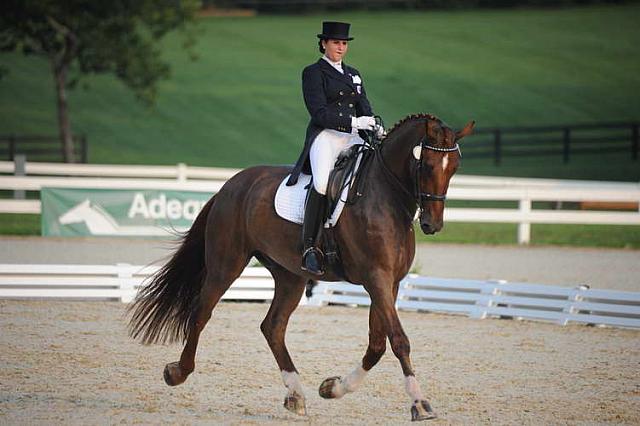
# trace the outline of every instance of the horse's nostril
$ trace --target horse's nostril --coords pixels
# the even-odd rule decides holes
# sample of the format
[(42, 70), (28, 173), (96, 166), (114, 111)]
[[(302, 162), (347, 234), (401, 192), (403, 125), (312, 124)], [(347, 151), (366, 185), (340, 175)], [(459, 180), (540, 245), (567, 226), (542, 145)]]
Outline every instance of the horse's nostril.
[(421, 224), (421, 228), (423, 232), (424, 233), (428, 235), (433, 234), (436, 232), (432, 226), (428, 224)]

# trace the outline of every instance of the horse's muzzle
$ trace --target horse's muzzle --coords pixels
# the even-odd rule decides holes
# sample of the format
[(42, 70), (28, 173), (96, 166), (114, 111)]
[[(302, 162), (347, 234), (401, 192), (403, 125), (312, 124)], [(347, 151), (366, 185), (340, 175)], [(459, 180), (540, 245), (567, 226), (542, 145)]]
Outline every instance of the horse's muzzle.
[(424, 234), (429, 235), (435, 234), (436, 233), (440, 231), (443, 227), (443, 223), (442, 221), (435, 223), (433, 223), (429, 220), (423, 220), (421, 217), (420, 223), (420, 227)]

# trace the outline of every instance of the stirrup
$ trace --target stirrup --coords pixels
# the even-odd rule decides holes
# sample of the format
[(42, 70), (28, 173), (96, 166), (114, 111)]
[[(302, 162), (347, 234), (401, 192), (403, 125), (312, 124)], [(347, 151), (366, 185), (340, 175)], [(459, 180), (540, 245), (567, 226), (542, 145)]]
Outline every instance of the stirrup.
[[(318, 248), (314, 247), (309, 247), (303, 252), (301, 269), (315, 275), (319, 276), (324, 275), (323, 264), (323, 254)], [(308, 265), (307, 262), (310, 256), (315, 256), (316, 267), (314, 269), (314, 265)]]

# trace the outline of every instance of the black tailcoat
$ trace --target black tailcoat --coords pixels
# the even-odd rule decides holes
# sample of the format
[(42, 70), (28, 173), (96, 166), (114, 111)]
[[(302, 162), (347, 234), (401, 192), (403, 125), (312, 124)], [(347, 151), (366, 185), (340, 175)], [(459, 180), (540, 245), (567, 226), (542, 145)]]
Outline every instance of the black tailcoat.
[(306, 67), (302, 74), (302, 87), (305, 104), (310, 114), (310, 121), (307, 128), (304, 147), (300, 156), (294, 167), (287, 185), (293, 185), (297, 182), (300, 172), (310, 174), (309, 152), (312, 144), (318, 134), (325, 129), (332, 129), (346, 133), (351, 133), (351, 117), (372, 116), (372, 110), (365, 91), (360, 74), (356, 69), (342, 63), (344, 74), (342, 74), (334, 68), (325, 60), (320, 58), (317, 62)]

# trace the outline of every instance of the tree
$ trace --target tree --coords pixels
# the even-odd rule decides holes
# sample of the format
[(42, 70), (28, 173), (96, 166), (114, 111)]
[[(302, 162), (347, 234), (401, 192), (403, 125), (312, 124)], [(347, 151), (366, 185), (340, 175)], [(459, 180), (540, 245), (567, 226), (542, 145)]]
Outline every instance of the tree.
[(186, 30), (185, 44), (193, 44), (193, 38), (187, 29), (199, 5), (197, 0), (116, 0), (112, 1), (80, 0), (2, 0), (0, 8), (0, 51), (21, 51), (25, 54), (37, 54), (47, 58), (53, 74), (57, 103), (57, 116), (65, 161), (74, 162), (73, 144), (67, 99), (67, 88), (73, 87), (82, 75), (98, 73), (112, 73), (133, 91), (140, 100), (151, 104), (155, 98), (158, 80), (169, 77), (169, 66), (161, 60), (158, 45), (159, 40), (170, 31), (177, 29)]

